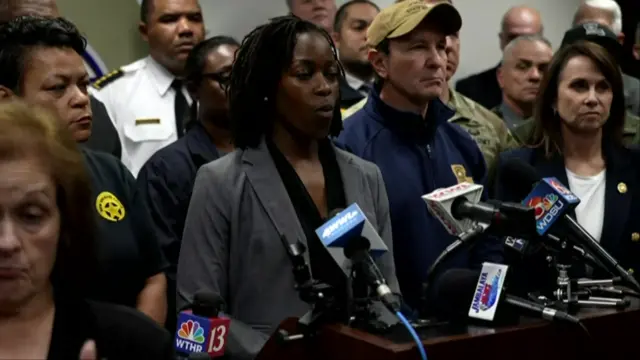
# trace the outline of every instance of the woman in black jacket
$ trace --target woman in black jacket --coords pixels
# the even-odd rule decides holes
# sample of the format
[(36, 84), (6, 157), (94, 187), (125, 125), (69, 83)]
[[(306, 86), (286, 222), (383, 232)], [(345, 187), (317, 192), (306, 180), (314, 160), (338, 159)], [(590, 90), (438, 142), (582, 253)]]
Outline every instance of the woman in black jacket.
[(31, 109), (21, 102), (9, 101), (0, 105), (0, 188), (0, 359), (115, 359), (130, 358), (171, 359), (173, 355), (171, 336), (145, 316), (132, 309), (117, 305), (105, 304), (85, 300), (87, 286), (94, 280), (92, 270), (96, 266), (95, 245), (95, 229), (91, 186), (84, 159), (67, 129), (61, 127), (56, 117), (44, 111)]

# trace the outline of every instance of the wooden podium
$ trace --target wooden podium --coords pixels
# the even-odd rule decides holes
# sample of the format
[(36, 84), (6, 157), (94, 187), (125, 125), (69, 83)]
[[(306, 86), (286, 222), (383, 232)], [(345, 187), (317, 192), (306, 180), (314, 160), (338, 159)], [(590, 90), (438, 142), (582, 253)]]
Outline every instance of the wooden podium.
[[(478, 360), (482, 359), (499, 360), (544, 360), (559, 359), (563, 360), (580, 359), (616, 360), (640, 359), (640, 303), (634, 301), (630, 307), (624, 310), (602, 309), (587, 309), (578, 314), (589, 333), (589, 336), (580, 326), (522, 317), (518, 325), (494, 328), (467, 325), (463, 326), (441, 325), (419, 331), (427, 352), (428, 360)], [(342, 325), (327, 325), (313, 338), (283, 343), (274, 335), (267, 343), (256, 359), (263, 360), (321, 360), (384, 360), (420, 360), (420, 355), (408, 334), (390, 339), (373, 335)], [(280, 328), (296, 335), (297, 319), (291, 318), (284, 321)]]

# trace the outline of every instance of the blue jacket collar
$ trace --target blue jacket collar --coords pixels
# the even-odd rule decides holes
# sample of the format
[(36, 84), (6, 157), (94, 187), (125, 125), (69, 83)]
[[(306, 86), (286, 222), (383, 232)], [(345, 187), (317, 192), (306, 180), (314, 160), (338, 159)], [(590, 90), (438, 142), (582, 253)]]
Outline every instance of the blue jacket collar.
[(378, 88), (371, 91), (369, 98), (365, 106), (368, 110), (379, 115), (376, 120), (395, 133), (403, 137), (409, 138), (415, 141), (428, 140), (432, 138), (434, 133), (441, 124), (446, 123), (449, 119), (455, 115), (455, 111), (451, 109), (439, 99), (435, 99), (429, 102), (427, 113), (424, 118), (419, 114), (399, 110), (387, 104), (380, 98)]

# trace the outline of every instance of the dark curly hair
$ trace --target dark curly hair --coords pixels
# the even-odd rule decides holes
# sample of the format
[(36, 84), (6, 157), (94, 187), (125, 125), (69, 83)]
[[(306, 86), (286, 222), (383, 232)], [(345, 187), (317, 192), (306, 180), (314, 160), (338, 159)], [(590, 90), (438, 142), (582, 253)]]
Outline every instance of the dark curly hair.
[(19, 94), (21, 93), (21, 86), (27, 61), (26, 57), (30, 48), (37, 46), (60, 48), (70, 48), (83, 55), (86, 47), (86, 40), (80, 33), (74, 24), (64, 18), (51, 18), (36, 16), (21, 16), (10, 21), (0, 24), (0, 84)]
[[(228, 91), (232, 132), (234, 143), (237, 148), (257, 147), (262, 137), (271, 130), (272, 125), (269, 121), (275, 111), (275, 97), (282, 75), (290, 66), (297, 41), (297, 35), (308, 33), (317, 33), (323, 36), (330, 45), (335, 59), (339, 67), (339, 76), (344, 77), (344, 71), (338, 60), (336, 49), (330, 35), (323, 29), (311, 23), (291, 15), (271, 19), (269, 23), (256, 28), (243, 39), (241, 46), (236, 53), (236, 59), (231, 74)], [(343, 128), (339, 106), (335, 106), (335, 111), (329, 134), (336, 137)]]

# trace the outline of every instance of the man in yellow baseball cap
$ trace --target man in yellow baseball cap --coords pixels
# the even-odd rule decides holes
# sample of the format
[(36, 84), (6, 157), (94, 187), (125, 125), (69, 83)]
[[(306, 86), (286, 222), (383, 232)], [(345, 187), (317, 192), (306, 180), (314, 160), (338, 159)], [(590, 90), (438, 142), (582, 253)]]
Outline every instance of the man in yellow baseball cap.
[[(460, 14), (448, 1), (427, 4), (424, 0), (408, 0), (389, 6), (378, 14), (367, 31), (367, 41), (370, 46), (369, 59), (376, 73), (376, 84), (365, 105), (344, 122), (344, 130), (337, 140), (358, 156), (373, 162), (380, 168), (388, 195), (397, 274), (404, 300), (413, 309), (420, 307), (421, 287), (428, 269), (437, 257), (456, 238), (441, 223), (458, 220), (438, 219), (430, 214), (421, 196), (437, 189), (450, 187), (461, 182), (484, 182), (487, 172), (483, 156), (475, 142), (466, 131), (457, 125), (447, 122), (455, 113), (438, 98), (446, 86), (447, 36), (457, 33), (462, 25)], [(465, 268), (481, 264), (485, 261), (498, 262), (502, 260), (501, 245), (496, 239), (477, 241), (473, 250), (459, 252), (447, 263), (447, 267)]]
[(368, 44), (374, 47), (377, 46), (386, 39), (393, 39), (401, 37), (408, 34), (417, 28), (421, 24), (437, 27), (446, 35), (457, 32), (461, 28), (462, 24), (461, 16), (456, 9), (452, 5), (445, 1), (433, 4), (428, 4), (420, 0), (413, 0), (409, 1), (402, 1), (391, 6), (385, 9), (374, 19), (367, 32), (367, 38)]

